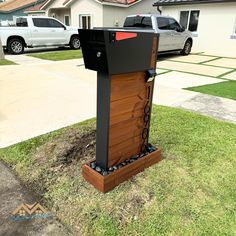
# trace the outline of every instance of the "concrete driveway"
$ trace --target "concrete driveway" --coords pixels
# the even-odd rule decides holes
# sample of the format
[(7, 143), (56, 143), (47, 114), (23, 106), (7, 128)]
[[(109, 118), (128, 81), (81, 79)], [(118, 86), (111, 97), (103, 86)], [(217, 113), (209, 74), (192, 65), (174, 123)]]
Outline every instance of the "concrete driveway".
[(95, 116), (96, 112), (96, 73), (91, 71), (85, 70), (81, 64), (83, 64), (82, 60), (72, 60), (60, 62), (50, 62), (45, 64), (45, 61), (41, 64), (30, 63), (22, 65), (10, 66), (0, 66), (0, 147), (7, 146), (62, 127), (88, 119)]
[[(72, 60), (57, 62), (36, 59), (25, 55), (15, 56), (8, 55), (7, 59), (17, 62), (20, 65), (8, 66), (0, 66), (0, 148), (67, 126), (96, 116), (96, 73), (85, 69), (83, 65), (83, 60)], [(201, 94), (185, 90), (183, 88), (194, 86), (216, 83), (223, 81), (229, 77), (233, 80), (235, 72), (232, 67), (236, 60), (216, 61), (223, 59), (216, 56), (203, 55), (177, 56), (168, 56), (160, 57), (158, 64), (158, 73), (153, 102), (158, 104), (176, 107), (180, 107), (225, 120), (236, 123), (236, 101)], [(215, 66), (211, 63), (221, 64), (224, 63), (224, 66)]]

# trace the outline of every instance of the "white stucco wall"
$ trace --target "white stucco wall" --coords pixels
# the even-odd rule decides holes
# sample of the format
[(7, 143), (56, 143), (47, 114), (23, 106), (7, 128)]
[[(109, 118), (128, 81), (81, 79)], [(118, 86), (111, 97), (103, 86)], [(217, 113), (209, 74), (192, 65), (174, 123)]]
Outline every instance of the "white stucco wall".
[[(54, 15), (56, 16), (54, 17), (63, 23), (65, 23), (64, 21), (64, 17), (65, 15), (69, 15), (69, 16), (71, 15), (70, 11), (71, 10), (67, 8), (63, 9), (64, 8), (60, 9), (53, 9), (53, 8), (48, 12), (48, 16), (52, 17)], [(71, 22), (71, 19), (70, 20)]]
[(199, 22), (198, 24), (197, 37), (194, 37), (194, 42), (193, 51), (204, 52), (215, 54), (230, 56), (236, 56), (236, 39), (232, 39), (230, 38), (236, 26), (236, 3), (227, 3), (219, 4), (205, 4), (187, 5), (162, 7), (162, 15), (171, 16), (175, 18), (179, 21), (180, 15), (180, 11), (185, 10), (200, 10)]
[[(46, 5), (45, 14), (46, 16), (50, 16), (51, 18), (52, 14), (55, 14), (55, 18), (56, 18), (62, 22), (64, 22), (64, 12), (63, 14), (64, 9), (66, 10), (64, 11), (68, 11), (64, 7), (63, 4), (65, 0), (56, 0), (52, 1)], [(60, 11), (55, 11), (55, 9), (57, 9)]]
[(71, 20), (72, 26), (79, 27), (79, 15), (82, 14), (87, 14), (91, 15), (91, 27), (101, 27), (103, 22), (102, 21), (103, 12), (103, 8), (101, 4), (93, 0), (78, 0), (71, 4)]
[[(125, 19), (127, 15), (135, 14), (154, 13), (158, 13), (155, 7), (152, 6), (155, 1), (153, 0), (143, 0), (140, 2), (125, 8), (124, 7), (120, 7), (108, 6), (104, 5), (103, 24), (104, 27), (112, 27), (117, 26), (122, 27)], [(115, 24), (118, 23), (118, 25)]]

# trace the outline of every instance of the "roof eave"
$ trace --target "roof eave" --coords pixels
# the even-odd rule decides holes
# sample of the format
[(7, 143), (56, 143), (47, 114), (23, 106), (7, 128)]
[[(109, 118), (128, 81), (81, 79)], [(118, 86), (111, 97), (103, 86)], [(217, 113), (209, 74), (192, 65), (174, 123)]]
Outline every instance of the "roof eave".
[(28, 4), (24, 6), (9, 10), (1, 10), (0, 8), (0, 12), (3, 13), (9, 13), (20, 10), (25, 8), (29, 8), (32, 4), (33, 3), (29, 4)]
[(236, 0), (215, 0), (210, 2), (206, 0), (205, 1), (201, 1), (187, 2), (167, 2), (159, 3), (157, 2), (153, 4), (154, 7), (159, 6), (163, 6), (184, 5), (202, 4), (220, 3), (231, 2), (236, 2)]
[[(109, 2), (102, 2), (98, 0), (95, 0), (96, 2), (102, 5), (111, 6), (126, 8), (136, 4), (142, 1), (143, 0), (139, 0), (134, 2), (130, 4), (115, 3)], [(69, 1), (64, 5), (65, 7), (73, 3), (74, 0), (71, 0)]]
[(34, 10), (36, 11), (32, 10), (28, 10), (30, 11), (24, 11), (24, 13), (45, 13), (45, 10)]
[(51, 2), (51, 0), (47, 0), (47, 2), (46, 0), (44, 4), (43, 2), (43, 4), (40, 8), (41, 10)]

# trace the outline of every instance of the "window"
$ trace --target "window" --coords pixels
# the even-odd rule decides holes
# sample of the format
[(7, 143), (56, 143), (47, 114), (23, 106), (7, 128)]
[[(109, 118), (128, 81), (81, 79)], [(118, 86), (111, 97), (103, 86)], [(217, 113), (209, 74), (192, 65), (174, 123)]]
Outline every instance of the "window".
[(55, 20), (51, 19), (48, 20), (49, 24), (49, 27), (54, 28), (64, 28), (64, 26), (59, 22)]
[(169, 20), (170, 19), (166, 18), (157, 17), (157, 24), (159, 29), (162, 30), (169, 30)]
[(49, 27), (49, 24), (48, 19), (44, 18), (46, 19), (42, 18), (33, 18), (33, 20), (34, 26), (42, 28), (43, 27)]
[(79, 16), (80, 18), (80, 28), (87, 29), (91, 29), (91, 16), (89, 15), (81, 15)]
[(26, 18), (17, 18), (16, 21), (16, 26), (19, 27), (28, 27), (28, 23)]
[(64, 24), (67, 26), (71, 25), (70, 24), (70, 19), (69, 15), (64, 15)]
[(179, 26), (178, 22), (173, 19), (169, 19), (169, 29), (172, 30), (179, 30), (180, 28), (180, 24)]
[(127, 17), (124, 24), (124, 27), (135, 27), (148, 28), (152, 28), (152, 26), (151, 17), (136, 16), (134, 17)]
[(34, 26), (42, 28), (64, 28), (64, 26), (60, 23), (57, 21), (52, 19), (40, 18), (33, 18), (33, 20)]
[(180, 24), (190, 31), (195, 32), (193, 31), (197, 31), (199, 18), (200, 12), (199, 10), (194, 10), (192, 11), (181, 11), (180, 14)]
[(180, 24), (179, 26), (178, 22), (171, 18), (157, 17), (157, 24), (159, 29), (162, 30), (174, 30), (176, 31), (180, 29)]

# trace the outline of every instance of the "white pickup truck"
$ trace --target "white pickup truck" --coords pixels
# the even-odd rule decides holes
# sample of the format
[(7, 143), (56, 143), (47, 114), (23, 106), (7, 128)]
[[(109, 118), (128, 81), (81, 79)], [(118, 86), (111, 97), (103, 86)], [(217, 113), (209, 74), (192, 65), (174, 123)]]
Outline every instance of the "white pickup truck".
[(182, 55), (186, 55), (190, 54), (193, 43), (193, 37), (191, 32), (187, 30), (178, 23), (174, 18), (160, 15), (158, 14), (139, 14), (137, 15), (131, 15), (126, 17), (123, 28), (135, 28), (136, 30), (140, 29), (141, 30), (154, 32), (160, 34), (160, 39), (159, 43), (158, 52), (165, 53), (163, 52), (179, 51)]
[(0, 35), (2, 42), (3, 47), (8, 50), (9, 53), (14, 54), (21, 54), (24, 52), (24, 48), (28, 47), (28, 48), (48, 46), (65, 46), (69, 45), (73, 49), (80, 49), (80, 42), (77, 28), (66, 26), (62, 23), (56, 19), (48, 17), (36, 16), (29, 16), (27, 17), (20, 17), (16, 19), (16, 26), (12, 27), (0, 27)]

